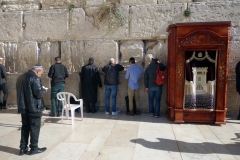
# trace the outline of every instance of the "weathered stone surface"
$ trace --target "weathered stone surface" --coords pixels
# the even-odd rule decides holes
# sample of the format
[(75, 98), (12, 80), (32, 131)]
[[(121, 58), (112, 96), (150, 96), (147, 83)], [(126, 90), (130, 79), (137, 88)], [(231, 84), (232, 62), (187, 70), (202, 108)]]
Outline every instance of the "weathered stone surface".
[(137, 65), (141, 66), (142, 67), (144, 47), (144, 45), (143, 41), (125, 41), (120, 45), (121, 61), (122, 65), (126, 68), (127, 67), (129, 67), (129, 59), (130, 57), (134, 57)]
[(140, 39), (151, 39), (160, 38), (160, 36), (166, 34), (166, 30), (169, 24), (180, 22), (184, 21), (186, 19), (183, 15), (184, 10), (186, 9), (187, 5), (186, 3), (173, 3), (169, 4), (170, 3), (163, 5), (145, 5), (133, 6), (131, 7), (132, 15), (131, 22), (130, 37), (133, 39), (137, 38)]
[[(240, 9), (240, 1), (235, 2), (231, 2), (227, 1), (229, 2), (221, 2), (201, 3), (190, 3), (189, 7), (192, 13), (191, 14), (190, 18), (188, 18), (189, 21), (194, 22), (216, 21), (231, 21), (232, 25), (231, 29), (230, 27), (230, 32), (233, 40), (240, 40), (240, 25), (239, 20), (240, 12), (239, 7)], [(204, 12), (201, 11), (205, 10), (204, 11)]]
[(121, 0), (121, 4), (126, 5), (132, 5), (147, 4), (157, 4), (157, 0)]
[(16, 69), (19, 73), (23, 73), (29, 70), (35, 63), (36, 65), (38, 61), (37, 44), (36, 42), (26, 42), (24, 43), (19, 43), (18, 46), (18, 68)]
[(44, 42), (40, 44), (40, 48), (41, 50), (39, 60), (40, 64), (43, 66), (44, 70), (44, 71), (48, 73), (50, 66), (55, 63), (55, 62), (54, 58), (58, 56), (59, 56), (59, 43), (57, 42)]
[(227, 104), (228, 112), (227, 110), (228, 115), (231, 115), (237, 117), (237, 116), (239, 112), (239, 105), (240, 99), (239, 94), (236, 90), (236, 81), (234, 80), (228, 80), (227, 98)]
[(18, 49), (18, 44), (16, 43), (6, 43), (4, 44), (5, 60), (5, 64), (6, 70), (12, 72), (10, 73), (14, 73), (16, 72), (18, 68), (17, 63), (18, 59), (17, 55)]
[(102, 67), (107, 64), (108, 64), (110, 58), (113, 58), (118, 61), (118, 46), (117, 42), (113, 41), (103, 41), (97, 40), (95, 41), (88, 41), (84, 42), (84, 51), (85, 49), (83, 56), (84, 61), (84, 65), (88, 64), (88, 61), (90, 57), (93, 57), (94, 59), (94, 65), (98, 67)]
[[(88, 17), (82, 8), (77, 8), (72, 11), (70, 16), (70, 20), (71, 40), (80, 40), (101, 39), (127, 39), (129, 36), (128, 28), (128, 23), (125, 23), (124, 26), (116, 27), (110, 29), (108, 19), (104, 19), (101, 23), (97, 18), (97, 8), (95, 7), (90, 7), (86, 8), (87, 13)], [(122, 8), (123, 13), (127, 18), (128, 16), (129, 6), (123, 6)]]
[(147, 52), (146, 52), (148, 56), (146, 56), (145, 60), (145, 64), (148, 66), (150, 64), (152, 56), (154, 56), (158, 57), (159, 62), (163, 63), (165, 66), (167, 63), (167, 44), (166, 40), (160, 40), (158, 41), (151, 41), (147, 42), (146, 46)]
[(104, 0), (86, 0), (86, 6), (91, 6), (100, 5), (104, 3), (106, 1)]
[(240, 41), (230, 41), (230, 49), (229, 62), (228, 77), (229, 80), (234, 80), (236, 79), (235, 68), (237, 64), (240, 60)]
[(11, 74), (7, 76), (6, 79), (7, 84), (8, 88), (8, 94), (7, 105), (11, 107), (12, 106), (16, 106), (17, 104), (16, 85), (17, 78), (22, 74)]
[(38, 10), (40, 9), (40, 5), (39, 3), (35, 4), (36, 3), (33, 3), (29, 4), (19, 4), (7, 5), (3, 5), (2, 9), (7, 12), (10, 11), (25, 11)]
[(70, 13), (66, 10), (51, 10), (47, 11), (43, 11), (29, 12), (25, 12), (25, 15), (24, 20), (26, 24), (26, 27), (24, 31), (24, 35), (27, 40), (49, 40), (54, 41), (67, 40), (68, 38), (68, 13)]
[(70, 5), (74, 5), (75, 8), (82, 7), (84, 3), (84, 0), (42, 0), (42, 9), (46, 10), (49, 9), (68, 9)]
[(8, 13), (4, 12), (0, 12), (0, 41), (7, 42), (16, 42), (21, 41), (22, 37), (22, 18), (23, 12), (14, 12)]
[(61, 58), (62, 62), (66, 67), (69, 73), (70, 72), (72, 71), (72, 66), (71, 51), (71, 42), (69, 41), (65, 42), (62, 42), (61, 45)]
[(0, 57), (5, 58), (5, 52), (4, 47), (4, 43), (1, 43), (0, 41)]
[(72, 42), (71, 44), (71, 48), (72, 64), (72, 72), (80, 72), (81, 70), (81, 68), (84, 64), (84, 60), (83, 56), (84, 50), (84, 45), (83, 41), (74, 41), (76, 42)]

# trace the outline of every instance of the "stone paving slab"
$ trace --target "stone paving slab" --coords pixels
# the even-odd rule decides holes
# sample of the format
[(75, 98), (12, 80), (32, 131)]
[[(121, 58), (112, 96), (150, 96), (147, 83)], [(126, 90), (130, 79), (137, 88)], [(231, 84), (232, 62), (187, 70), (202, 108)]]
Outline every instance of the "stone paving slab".
[(71, 120), (64, 119), (61, 125), (61, 117), (48, 117), (49, 110), (44, 111), (42, 119), (42, 124), (39, 140), (39, 147), (47, 147), (48, 149), (44, 153), (32, 156), (27, 155), (21, 156), (18, 155), (19, 149), (21, 119), (16, 109), (10, 109), (6, 110), (0, 110), (0, 160), (52, 160), (56, 159), (87, 160), (148, 160), (146, 159), (157, 160), (161, 159), (168, 160), (199, 160), (235, 160), (240, 159), (240, 122), (229, 117), (226, 125), (204, 124), (189, 123), (185, 124), (175, 124), (167, 119), (165, 114), (158, 118), (154, 118), (143, 112), (140, 116), (129, 116), (122, 113), (116, 116), (107, 115), (103, 112), (98, 112), (94, 114), (90, 113), (84, 113), (84, 120), (82, 121), (79, 114), (76, 114), (75, 125), (71, 126)]

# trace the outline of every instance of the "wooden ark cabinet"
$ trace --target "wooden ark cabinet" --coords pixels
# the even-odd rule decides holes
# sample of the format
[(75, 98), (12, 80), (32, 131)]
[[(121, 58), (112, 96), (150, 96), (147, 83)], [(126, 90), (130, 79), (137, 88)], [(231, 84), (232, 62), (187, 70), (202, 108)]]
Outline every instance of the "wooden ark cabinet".
[(221, 22), (208, 22), (186, 23), (177, 23), (169, 26), (167, 30), (168, 34), (168, 79), (167, 94), (168, 112), (168, 118), (172, 120), (176, 123), (192, 122), (209, 123), (222, 124), (226, 123), (226, 114), (227, 82), (228, 66), (230, 31), (231, 22), (227, 21), (223, 21)]

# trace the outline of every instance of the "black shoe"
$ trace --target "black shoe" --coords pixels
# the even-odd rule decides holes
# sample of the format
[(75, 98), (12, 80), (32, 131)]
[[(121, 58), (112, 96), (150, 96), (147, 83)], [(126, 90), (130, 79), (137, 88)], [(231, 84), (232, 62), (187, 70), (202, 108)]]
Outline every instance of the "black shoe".
[(92, 112), (91, 109), (89, 109), (85, 111), (87, 112), (85, 113), (89, 113)]
[(154, 116), (153, 113), (149, 113), (149, 114), (152, 118)]
[(41, 148), (31, 150), (33, 149), (31, 149), (29, 153), (31, 155), (32, 155), (44, 152), (47, 148), (45, 147)]
[(57, 117), (60, 117), (61, 113), (62, 112), (58, 112), (57, 115)]
[(26, 154), (27, 150), (28, 152), (28, 147), (24, 148), (26, 149), (20, 149), (19, 154), (21, 156), (25, 154)]
[(92, 109), (92, 113), (96, 113), (98, 111), (96, 109)]
[(54, 117), (56, 116), (56, 114), (50, 113), (49, 116)]

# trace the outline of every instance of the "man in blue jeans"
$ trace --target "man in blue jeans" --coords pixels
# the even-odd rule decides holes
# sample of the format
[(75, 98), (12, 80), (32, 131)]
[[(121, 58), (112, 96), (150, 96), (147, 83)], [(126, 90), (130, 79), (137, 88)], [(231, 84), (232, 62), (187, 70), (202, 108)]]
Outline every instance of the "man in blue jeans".
[(58, 102), (58, 105), (56, 105), (56, 102), (57, 98), (56, 97), (57, 93), (62, 92), (65, 90), (65, 78), (69, 77), (69, 74), (66, 67), (61, 63), (61, 58), (59, 57), (55, 57), (55, 64), (50, 67), (48, 75), (49, 78), (52, 78), (51, 83), (51, 113), (48, 115), (52, 117), (58, 116), (59, 118), (62, 108), (62, 104), (59, 100)]
[[(149, 112), (150, 116), (155, 117), (159, 117), (160, 107), (161, 98), (162, 90), (162, 85), (157, 85), (155, 82), (156, 76), (156, 72), (158, 68), (159, 65), (160, 69), (160, 70), (164, 71), (166, 68), (162, 63), (158, 63), (158, 59), (155, 55), (152, 59), (152, 61), (148, 67), (147, 67), (145, 72), (144, 75), (144, 83), (146, 92), (148, 92), (149, 110)], [(154, 97), (156, 101), (156, 104), (154, 108), (154, 105)]]
[(112, 58), (111, 58), (108, 65), (104, 66), (102, 70), (105, 74), (104, 82), (105, 88), (105, 96), (106, 96), (105, 100), (106, 114), (109, 114), (110, 106), (110, 94), (112, 94), (112, 115), (116, 115), (119, 113), (116, 110), (116, 100), (118, 88), (119, 81), (118, 80), (118, 72), (123, 70), (125, 68), (122, 65), (116, 64), (114, 59)]

